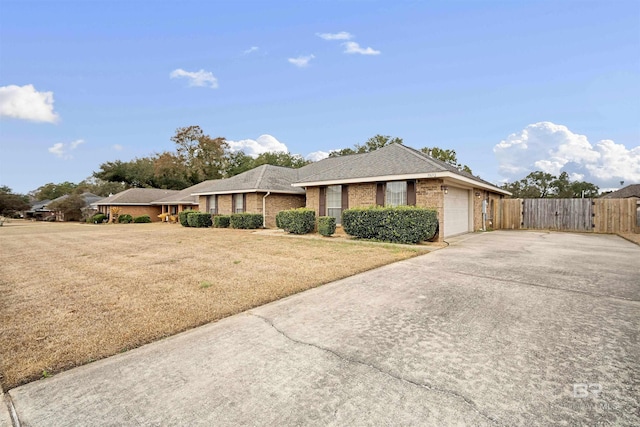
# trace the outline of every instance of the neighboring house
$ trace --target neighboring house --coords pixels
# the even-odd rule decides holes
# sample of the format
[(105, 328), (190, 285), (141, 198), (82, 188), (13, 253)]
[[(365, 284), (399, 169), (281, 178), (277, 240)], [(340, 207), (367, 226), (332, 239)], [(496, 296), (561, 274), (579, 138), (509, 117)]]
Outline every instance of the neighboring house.
[(264, 214), (264, 227), (275, 227), (275, 216), (280, 211), (305, 206), (305, 189), (293, 187), (292, 184), (298, 180), (299, 169), (294, 169), (270, 165), (263, 165), (227, 179), (220, 179), (192, 194), (199, 197), (199, 210), (213, 214), (252, 213)]
[(607, 194), (602, 196), (602, 198), (631, 198), (633, 197), (640, 198), (640, 184), (632, 184), (613, 192)]
[(162, 205), (154, 205), (153, 202), (178, 193), (177, 190), (154, 189), (148, 188), (131, 188), (98, 201), (93, 204), (99, 212), (110, 216), (111, 208), (117, 207), (120, 208), (119, 215), (128, 214), (134, 217), (145, 215), (149, 215), (152, 221), (161, 221), (158, 217), (162, 212)]
[(182, 190), (158, 200), (154, 200), (151, 205), (161, 205), (161, 213), (167, 213), (173, 216), (184, 210), (199, 210), (199, 203), (198, 196), (192, 195), (199, 191), (212, 186), (217, 180), (208, 180)]
[[(75, 221), (81, 219), (81, 215), (91, 216), (91, 212), (93, 209), (91, 208), (92, 204), (93, 204), (104, 198), (89, 192), (85, 192), (79, 195), (84, 200), (84, 205), (81, 209), (81, 212), (77, 212), (68, 220), (73, 220)], [(65, 221), (65, 216), (64, 212), (58, 211), (51, 211), (55, 216), (55, 221)], [(49, 202), (50, 205), (67, 199), (70, 195), (63, 195)]]
[(25, 218), (41, 220), (45, 220), (49, 218), (53, 218), (54, 214), (47, 208), (47, 204), (51, 203), (51, 200), (43, 200), (41, 201), (37, 201), (33, 202), (30, 209), (24, 212)]
[[(439, 239), (489, 227), (496, 200), (511, 194), (492, 184), (414, 149), (401, 144), (392, 144), (372, 152), (325, 159), (299, 169), (299, 179), (292, 186), (306, 189), (306, 207), (315, 210), (318, 216), (328, 215), (336, 218), (336, 222), (340, 225), (342, 211), (351, 207), (412, 205), (437, 210), (439, 221)], [(483, 222), (483, 205), (487, 214)]]

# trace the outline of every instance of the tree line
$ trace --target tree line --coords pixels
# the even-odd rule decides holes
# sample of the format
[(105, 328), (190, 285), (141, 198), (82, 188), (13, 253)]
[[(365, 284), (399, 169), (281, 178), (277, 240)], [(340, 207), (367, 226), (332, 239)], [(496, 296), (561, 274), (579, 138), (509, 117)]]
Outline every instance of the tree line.
[[(75, 211), (83, 203), (80, 194), (87, 192), (104, 197), (134, 187), (181, 190), (206, 180), (227, 178), (265, 164), (294, 168), (299, 168), (312, 162), (299, 155), (282, 152), (265, 152), (254, 158), (242, 151), (232, 151), (224, 137), (210, 137), (198, 126), (179, 127), (170, 139), (175, 145), (175, 151), (166, 151), (127, 161), (116, 160), (102, 163), (92, 176), (80, 182), (48, 183), (32, 191), (28, 195), (14, 194), (11, 189), (5, 186), (0, 187), (0, 215), (8, 215), (28, 209), (30, 201), (53, 200), (64, 195), (72, 196), (60, 202), (62, 209)], [(537, 171), (518, 181), (502, 185), (503, 189), (511, 192), (517, 198), (562, 197), (598, 197), (598, 186), (585, 182), (571, 182), (566, 171), (557, 177), (547, 173)], [(402, 138), (377, 134), (363, 143), (331, 152), (328, 156), (333, 157), (370, 152), (391, 144), (404, 143)], [(456, 151), (433, 146), (419, 149), (424, 153), (471, 175), (472, 171), (468, 166), (458, 162)]]
[(599, 187), (591, 183), (583, 181), (571, 181), (567, 172), (562, 172), (558, 177), (549, 173), (540, 171), (536, 171), (529, 174), (521, 180), (503, 184), (501, 188), (511, 192), (513, 198), (594, 198), (599, 196)]

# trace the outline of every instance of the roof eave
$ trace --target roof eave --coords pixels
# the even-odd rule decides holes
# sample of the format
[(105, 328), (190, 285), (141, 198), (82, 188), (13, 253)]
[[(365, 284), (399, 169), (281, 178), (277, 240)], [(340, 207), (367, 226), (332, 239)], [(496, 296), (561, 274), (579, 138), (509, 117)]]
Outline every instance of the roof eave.
[(232, 190), (216, 191), (200, 192), (190, 194), (193, 196), (221, 195), (231, 194), (254, 193), (268, 193), (266, 192), (299, 195), (304, 195), (304, 193), (297, 191), (278, 190), (270, 189), (247, 189), (245, 190)]

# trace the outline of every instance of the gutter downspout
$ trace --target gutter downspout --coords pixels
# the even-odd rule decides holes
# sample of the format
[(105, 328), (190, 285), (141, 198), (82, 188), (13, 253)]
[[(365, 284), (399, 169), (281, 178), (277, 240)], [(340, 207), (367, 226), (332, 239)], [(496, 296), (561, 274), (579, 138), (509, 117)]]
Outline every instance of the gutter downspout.
[(262, 204), (263, 204), (262, 208), (263, 212), (263, 227), (266, 228), (266, 198), (270, 195), (270, 191), (268, 191), (263, 198)]

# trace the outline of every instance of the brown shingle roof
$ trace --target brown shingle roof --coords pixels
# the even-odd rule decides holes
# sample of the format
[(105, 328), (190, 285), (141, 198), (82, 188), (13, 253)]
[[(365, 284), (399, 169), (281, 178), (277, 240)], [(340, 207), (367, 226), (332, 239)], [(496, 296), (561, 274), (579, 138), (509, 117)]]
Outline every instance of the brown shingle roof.
[(640, 184), (633, 184), (613, 192), (602, 196), (602, 198), (627, 198), (636, 197), (640, 198)]
[(160, 199), (154, 201), (153, 204), (159, 205), (163, 204), (165, 205), (180, 204), (189, 204), (198, 205), (198, 196), (194, 196), (193, 194), (199, 191), (209, 187), (219, 180), (207, 180), (182, 190), (176, 193)]
[(269, 192), (295, 194), (305, 195), (305, 191), (300, 188), (292, 187), (292, 184), (297, 181), (299, 169), (295, 169), (284, 167), (269, 165), (262, 165), (255, 168), (229, 178), (219, 180), (204, 188), (193, 192), (193, 194), (221, 194), (239, 192)]
[(155, 189), (149, 188), (131, 188), (106, 198), (100, 200), (93, 204), (98, 205), (151, 205), (153, 201), (154, 201), (179, 192), (176, 190)]

